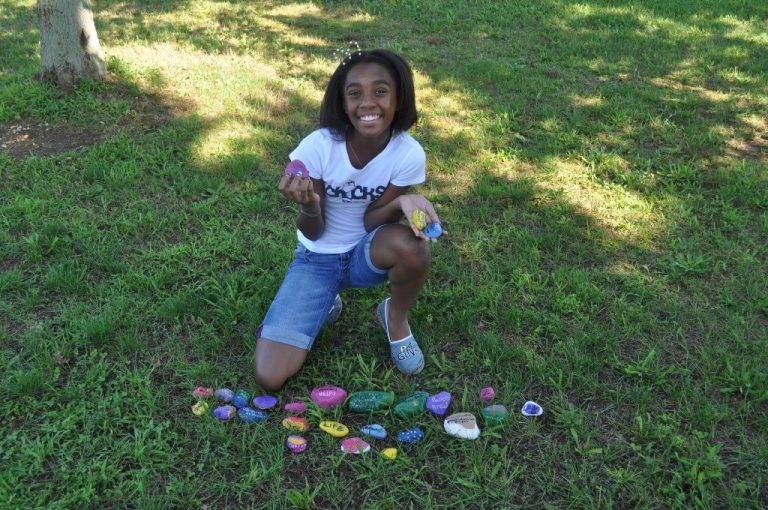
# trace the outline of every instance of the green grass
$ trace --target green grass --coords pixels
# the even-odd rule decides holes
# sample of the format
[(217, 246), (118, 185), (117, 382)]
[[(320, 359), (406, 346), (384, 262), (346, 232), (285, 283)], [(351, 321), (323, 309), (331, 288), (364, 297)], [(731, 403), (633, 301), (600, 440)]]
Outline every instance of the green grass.
[[(69, 95), (37, 81), (39, 33), (32, 0), (7, 0), (0, 8), (0, 117), (0, 136), (6, 144), (17, 125), (68, 148), (18, 155), (0, 147), (0, 463), (0, 508), (763, 508), (768, 506), (768, 156), (768, 10), (764, 1), (479, 1), (439, 0), (297, 2), (180, 1), (96, 2), (95, 19), (112, 77), (105, 84), (84, 83)], [(388, 414), (375, 416), (391, 433), (420, 424), (427, 436), (417, 447), (402, 447), (394, 463), (377, 455), (392, 439), (362, 458), (342, 456), (335, 440), (313, 429), (308, 452), (293, 457), (284, 447), (279, 415), (256, 427), (193, 417), (191, 390), (199, 384), (256, 390), (251, 373), (253, 334), (280, 283), (293, 249), (295, 211), (275, 191), (288, 152), (313, 128), (334, 49), (350, 39), (403, 52), (416, 71), (421, 120), (412, 132), (428, 152), (428, 184), (421, 189), (436, 205), (450, 234), (434, 246), (431, 277), (412, 313), (411, 323), (429, 359), (422, 376), (404, 377), (392, 367), (374, 311), (386, 288), (344, 293), (345, 311), (337, 324), (323, 331), (303, 370), (279, 393), (283, 401), (307, 397), (312, 387), (329, 382), (354, 390), (453, 391), (455, 409), (480, 413), (479, 389), (490, 384), (514, 415), (504, 427), (486, 428), (477, 442), (454, 441), (429, 415), (408, 422)], [(314, 410), (309, 419), (339, 418), (356, 431), (369, 417)], [(544, 417), (527, 421), (517, 411), (530, 398), (545, 406)]]

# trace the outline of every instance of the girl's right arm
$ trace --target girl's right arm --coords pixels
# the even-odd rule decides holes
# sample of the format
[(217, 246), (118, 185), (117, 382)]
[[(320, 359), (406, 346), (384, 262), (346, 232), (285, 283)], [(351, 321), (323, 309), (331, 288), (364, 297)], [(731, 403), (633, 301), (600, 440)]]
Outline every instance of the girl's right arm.
[(312, 179), (292, 178), (284, 175), (281, 179), (279, 186), (280, 192), (288, 199), (301, 205), (297, 220), (297, 227), (306, 238), (314, 241), (322, 235), (324, 228), (324, 182), (319, 179)]

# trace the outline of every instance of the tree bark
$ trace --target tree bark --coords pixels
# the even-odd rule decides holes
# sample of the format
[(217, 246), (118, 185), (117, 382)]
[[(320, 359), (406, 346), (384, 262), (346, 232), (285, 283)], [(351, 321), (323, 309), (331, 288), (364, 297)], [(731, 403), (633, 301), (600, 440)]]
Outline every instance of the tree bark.
[(90, 0), (37, 0), (37, 12), (40, 25), (41, 49), (41, 80), (54, 81), (61, 87), (68, 90), (73, 88), (75, 84), (85, 79), (101, 81), (106, 77), (106, 66), (104, 56), (100, 46), (93, 18)]

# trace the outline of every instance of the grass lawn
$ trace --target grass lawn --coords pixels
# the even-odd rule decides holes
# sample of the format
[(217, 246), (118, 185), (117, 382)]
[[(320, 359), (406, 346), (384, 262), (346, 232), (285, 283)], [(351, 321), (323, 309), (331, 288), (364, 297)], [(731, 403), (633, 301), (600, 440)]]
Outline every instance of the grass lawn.
[[(768, 507), (768, 6), (764, 0), (454, 0), (220, 1), (98, 0), (93, 14), (111, 74), (107, 83), (85, 83), (69, 94), (39, 82), (39, 37), (34, 0), (4, 0), (0, 5), (0, 401), (0, 508), (473, 508), (649, 508), (756, 509)], [(289, 151), (314, 128), (324, 87), (334, 68), (333, 50), (350, 40), (403, 53), (415, 69), (421, 120), (412, 132), (428, 153), (428, 183), (420, 190), (434, 202), (450, 234), (434, 245), (431, 276), (410, 317), (428, 360), (423, 374), (407, 378), (394, 369), (374, 309), (388, 289), (346, 291), (341, 319), (322, 332), (304, 368), (278, 394), (283, 402), (307, 398), (312, 387), (331, 383), (350, 390), (452, 391), (455, 411), (480, 412), (479, 389), (491, 385), (513, 416), (504, 426), (485, 427), (479, 440), (463, 442), (445, 435), (440, 421), (426, 414), (413, 420), (311, 409), (310, 450), (297, 456), (285, 450), (280, 411), (258, 426), (193, 416), (191, 390), (200, 385), (258, 390), (252, 378), (253, 334), (280, 283), (294, 248), (296, 209), (275, 190)], [(338, 441), (316, 429), (319, 419), (339, 419), (353, 429), (378, 420), (391, 434), (418, 425), (427, 435), (417, 446), (401, 446), (391, 437), (361, 457), (340, 454)], [(529, 420), (518, 412), (527, 399), (543, 404), (545, 415)], [(400, 448), (394, 462), (378, 455), (384, 447)]]

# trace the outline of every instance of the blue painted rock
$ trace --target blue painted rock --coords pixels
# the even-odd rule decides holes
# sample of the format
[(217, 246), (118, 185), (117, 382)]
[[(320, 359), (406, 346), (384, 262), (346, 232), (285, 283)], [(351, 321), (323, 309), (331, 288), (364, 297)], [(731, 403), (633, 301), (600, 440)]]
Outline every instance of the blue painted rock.
[(293, 414), (301, 414), (305, 412), (308, 408), (306, 404), (302, 402), (291, 402), (284, 405), (284, 410)]
[(330, 410), (335, 408), (344, 402), (347, 396), (347, 391), (339, 387), (328, 385), (314, 388), (311, 393), (311, 399), (322, 409)]
[(193, 389), (192, 395), (196, 398), (207, 398), (212, 396), (214, 392), (212, 388), (207, 388), (202, 386), (198, 386), (194, 391)]
[(357, 454), (361, 454), (370, 451), (370, 445), (359, 437), (351, 437), (343, 440), (341, 444), (341, 450), (346, 453)]
[(192, 411), (194, 415), (199, 417), (203, 415), (208, 411), (209, 407), (208, 403), (204, 401), (200, 401), (198, 402), (192, 406)]
[(270, 395), (264, 395), (260, 396), (257, 396), (252, 399), (252, 402), (255, 407), (259, 409), (265, 410), (273, 408), (278, 402), (278, 398), (274, 396)]
[(426, 408), (435, 415), (439, 417), (445, 416), (451, 404), (452, 396), (450, 392), (444, 391), (428, 397), (426, 404)]
[(480, 431), (475, 418), (471, 413), (466, 412), (462, 412), (448, 416), (444, 422), (444, 429), (449, 435), (465, 439), (475, 439), (479, 437)]
[(234, 406), (230, 405), (226, 405), (224, 406), (220, 406), (215, 408), (213, 412), (214, 416), (221, 420), (226, 421), (234, 417), (237, 412), (237, 410)]
[(237, 408), (247, 407), (250, 399), (250, 394), (246, 391), (241, 389), (236, 391), (234, 395), (232, 400), (232, 404)]
[(286, 447), (293, 453), (300, 453), (306, 450), (308, 445), (307, 439), (301, 436), (297, 435), (289, 435), (286, 441)]
[(420, 391), (416, 391), (405, 396), (398, 400), (394, 407), (394, 413), (399, 416), (405, 418), (416, 416), (424, 412), (426, 403), (429, 396), (428, 392)]
[(214, 396), (220, 400), (226, 403), (231, 403), (234, 397), (234, 393), (231, 389), (227, 388), (219, 388), (214, 392)]
[(430, 222), (423, 231), (425, 235), (431, 239), (435, 239), (441, 236), (443, 232), (442, 225), (438, 222)]
[(488, 387), (481, 389), (479, 393), (480, 397), (483, 402), (488, 402), (494, 398), (495, 394), (495, 390), (491, 387)]
[(368, 436), (381, 440), (385, 439), (387, 436), (386, 429), (382, 425), (378, 424), (369, 424), (371, 425), (366, 425), (361, 428), (361, 433)]
[(397, 438), (399, 442), (407, 444), (412, 444), (416, 443), (420, 441), (424, 438), (424, 432), (420, 428), (416, 427), (409, 430), (403, 431), (398, 433)]
[(267, 419), (268, 415), (265, 411), (253, 409), (249, 407), (243, 407), (238, 410), (237, 414), (242, 422), (249, 423), (258, 423), (263, 421)]
[(360, 391), (350, 395), (347, 405), (351, 411), (361, 413), (380, 411), (388, 409), (394, 401), (396, 395), (392, 392), (380, 391)]
[(307, 178), (311, 175), (305, 164), (300, 160), (293, 160), (285, 167), (284, 172), (285, 175), (290, 177)]
[(307, 432), (310, 428), (309, 424), (306, 418), (300, 417), (292, 416), (286, 418), (282, 420), (282, 426), (287, 429), (293, 431), (302, 432)]
[(527, 401), (523, 406), (520, 412), (525, 416), (533, 417), (543, 415), (543, 409), (540, 405), (535, 402), (531, 401)]
[(509, 416), (509, 412), (505, 406), (500, 404), (496, 404), (483, 408), (481, 414), (488, 425), (499, 425), (505, 423)]

